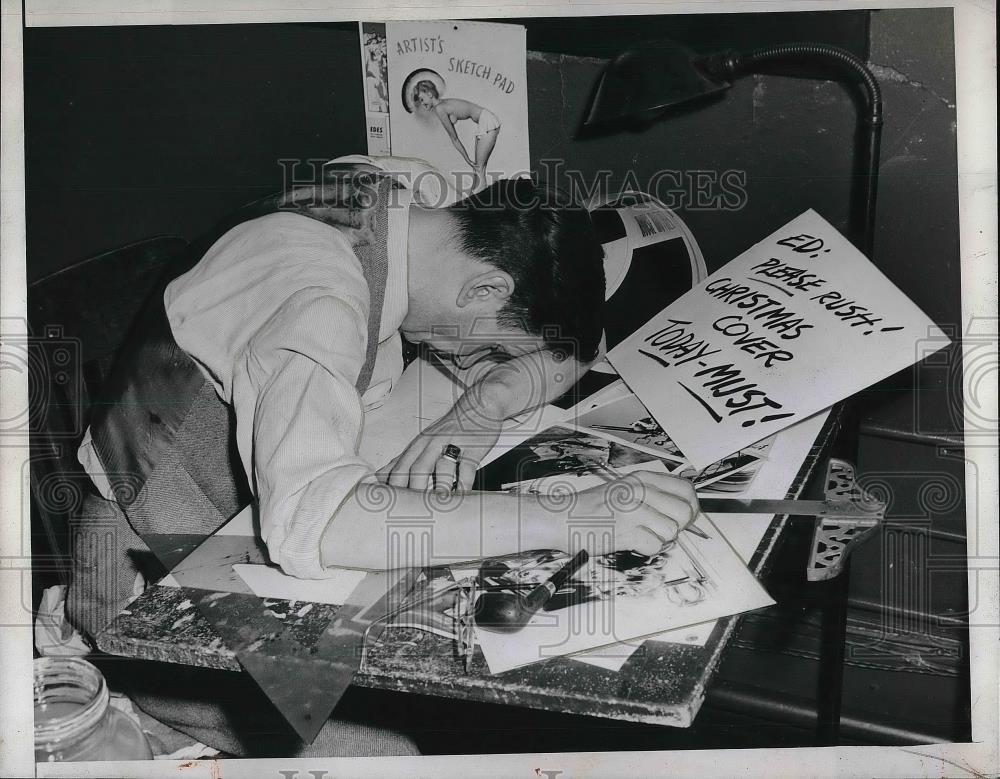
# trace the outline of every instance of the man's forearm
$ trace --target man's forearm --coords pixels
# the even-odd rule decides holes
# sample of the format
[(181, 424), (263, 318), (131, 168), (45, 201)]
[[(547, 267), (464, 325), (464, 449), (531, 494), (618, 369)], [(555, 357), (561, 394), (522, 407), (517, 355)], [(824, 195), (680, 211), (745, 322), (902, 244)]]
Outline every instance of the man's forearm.
[(321, 558), (324, 566), (352, 567), (374, 569), (435, 565), (538, 548), (564, 548), (569, 544), (568, 523), (570, 507), (566, 505), (544, 505), (538, 497), (486, 492), (427, 492), (364, 481), (345, 500), (323, 534), (321, 545)]

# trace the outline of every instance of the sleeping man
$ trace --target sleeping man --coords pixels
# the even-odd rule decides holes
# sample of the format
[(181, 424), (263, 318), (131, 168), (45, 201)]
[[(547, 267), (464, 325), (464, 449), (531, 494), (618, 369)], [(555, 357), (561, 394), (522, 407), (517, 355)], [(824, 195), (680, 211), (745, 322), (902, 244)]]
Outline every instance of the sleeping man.
[[(602, 250), (585, 211), (526, 179), (500, 181), (465, 200), (435, 209), (373, 159), (350, 175), (256, 205), (199, 247), (168, 278), (125, 345), (79, 452), (95, 486), (78, 522), (69, 616), (91, 635), (105, 625), (133, 592), (142, 559), (166, 536), (210, 534), (251, 500), (259, 507), (260, 532), (271, 560), (292, 576), (321, 579), (331, 565), (383, 570), (388, 564), (385, 523), (392, 516), (424, 516), (430, 504), (441, 545), (470, 559), (534, 548), (570, 549), (570, 507), (546, 505), (536, 497), (470, 491), (478, 462), (497, 440), (503, 420), (558, 397), (577, 380), (599, 353), (604, 295)], [(503, 368), (487, 372), (446, 415), (420, 435), (373, 484), (371, 465), (357, 455), (364, 411), (381, 403), (404, 368), (403, 338), (455, 361), (503, 358)], [(592, 555), (628, 548), (652, 555), (697, 514), (696, 498), (689, 482), (662, 474), (642, 473), (629, 478), (637, 494), (632, 509), (608, 512), (606, 498), (614, 483), (580, 493), (572, 516), (608, 517), (614, 530)], [(115, 537), (113, 553), (95, 540), (111, 528)], [(428, 550), (410, 565), (444, 563)], [(371, 499), (371, 489), (386, 491), (382, 499)]]

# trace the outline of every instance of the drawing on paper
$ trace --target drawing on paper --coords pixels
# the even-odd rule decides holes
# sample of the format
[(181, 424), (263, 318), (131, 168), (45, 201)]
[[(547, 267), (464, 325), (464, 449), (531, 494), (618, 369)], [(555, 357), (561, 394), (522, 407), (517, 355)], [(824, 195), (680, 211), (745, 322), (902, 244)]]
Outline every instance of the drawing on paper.
[[(766, 441), (757, 446), (733, 454), (699, 471), (684, 460), (672, 443), (660, 432), (658, 440), (666, 440), (659, 450), (654, 446), (631, 446), (595, 431), (555, 425), (529, 439), (500, 459), (506, 461), (497, 467), (510, 466), (502, 471), (501, 489), (506, 492), (520, 494), (560, 494), (589, 488), (607, 480), (606, 466), (625, 474), (635, 470), (658, 470), (691, 479), (700, 493), (722, 493), (731, 494), (743, 492), (756, 474), (771, 441)], [(672, 448), (678, 455), (669, 454)]]
[[(556, 611), (585, 603), (623, 598), (665, 599), (675, 606), (686, 607), (700, 603), (719, 590), (719, 585), (709, 574), (697, 551), (679, 538), (650, 557), (627, 550), (593, 558), (558, 591), (544, 607), (544, 611)], [(549, 579), (571, 556), (561, 551), (546, 550), (529, 552), (492, 561), (483, 580), (486, 586), (520, 585), (520, 592), (528, 585), (535, 585)]]

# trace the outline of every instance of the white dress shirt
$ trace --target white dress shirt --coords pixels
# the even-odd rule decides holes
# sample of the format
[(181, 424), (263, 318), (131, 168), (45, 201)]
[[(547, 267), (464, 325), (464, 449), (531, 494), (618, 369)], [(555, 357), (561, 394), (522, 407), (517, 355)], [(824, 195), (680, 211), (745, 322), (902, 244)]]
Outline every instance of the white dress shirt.
[[(262, 536), (271, 558), (285, 573), (306, 579), (326, 576), (320, 560), (320, 536), (344, 499), (374, 468), (357, 455), (365, 410), (381, 406), (403, 368), (399, 329), (407, 310), (407, 236), (410, 193), (405, 189), (397, 207), (388, 210), (388, 271), (376, 362), (368, 390), (360, 398), (354, 385), (366, 358), (369, 293), (360, 263), (344, 234), (334, 227), (299, 214), (281, 211), (240, 224), (219, 239), (192, 270), (169, 283), (164, 296), (167, 315), (176, 343), (195, 360), (222, 399), (235, 408), (237, 449), (258, 503)], [(106, 499), (113, 495), (88, 433), (78, 453), (81, 461)]]

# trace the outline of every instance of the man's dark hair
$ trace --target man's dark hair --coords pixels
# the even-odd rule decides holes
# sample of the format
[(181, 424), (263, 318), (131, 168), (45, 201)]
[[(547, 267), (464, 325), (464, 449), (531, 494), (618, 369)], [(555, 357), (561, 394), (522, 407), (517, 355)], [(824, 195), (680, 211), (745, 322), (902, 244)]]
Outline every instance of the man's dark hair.
[(587, 210), (573, 202), (561, 191), (523, 178), (502, 180), (448, 207), (455, 219), (457, 244), (462, 251), (511, 275), (515, 288), (498, 318), (500, 326), (519, 329), (541, 337), (552, 347), (585, 362), (596, 358), (603, 329), (602, 311), (605, 297), (605, 283), (602, 246), (597, 238)]

